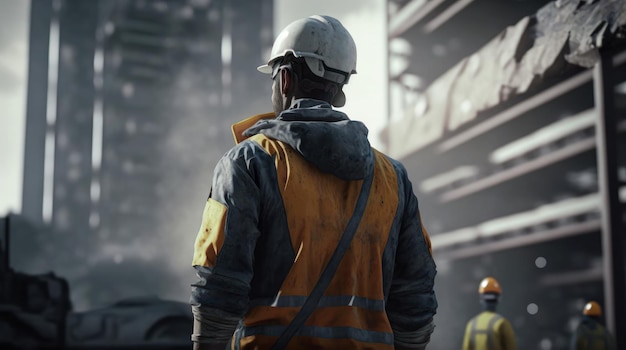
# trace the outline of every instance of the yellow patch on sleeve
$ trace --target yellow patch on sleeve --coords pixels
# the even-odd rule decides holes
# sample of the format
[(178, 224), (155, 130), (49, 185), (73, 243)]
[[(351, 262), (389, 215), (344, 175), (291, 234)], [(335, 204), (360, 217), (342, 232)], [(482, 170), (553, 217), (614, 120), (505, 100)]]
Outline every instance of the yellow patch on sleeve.
[(226, 219), (227, 207), (221, 203), (209, 197), (204, 209), (202, 219), (202, 223), (195, 241), (194, 250), (194, 255), (192, 265), (211, 267), (215, 266), (218, 255), (224, 243), (224, 228)]

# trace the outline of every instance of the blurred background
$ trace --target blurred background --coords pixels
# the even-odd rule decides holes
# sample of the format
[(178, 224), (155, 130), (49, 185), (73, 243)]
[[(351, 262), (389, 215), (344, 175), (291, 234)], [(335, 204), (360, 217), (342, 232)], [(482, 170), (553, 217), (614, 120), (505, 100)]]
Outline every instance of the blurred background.
[(512, 322), (520, 349), (565, 349), (586, 300), (603, 303), (610, 328), (624, 326), (624, 210), (626, 173), (625, 140), (626, 79), (625, 6), (622, 1), (470, 0), (368, 0), (364, 1), (240, 0), (0, 0), (0, 214), (3, 218), (0, 315), (1, 342), (57, 342), (76, 347), (91, 345), (187, 344), (191, 319), (187, 299), (195, 271), (190, 267), (194, 240), (217, 160), (234, 144), (229, 125), (254, 114), (270, 111), (271, 81), (255, 69), (267, 60), (276, 33), (293, 20), (314, 14), (329, 14), (341, 20), (355, 38), (358, 52), (357, 73), (346, 87), (347, 105), (340, 109), (368, 126), (372, 145), (406, 164), (432, 241), (438, 272), (436, 290), (440, 305), (430, 349), (460, 349), (466, 322), (481, 310), (476, 289), (483, 276), (497, 277), (504, 291), (499, 311)]

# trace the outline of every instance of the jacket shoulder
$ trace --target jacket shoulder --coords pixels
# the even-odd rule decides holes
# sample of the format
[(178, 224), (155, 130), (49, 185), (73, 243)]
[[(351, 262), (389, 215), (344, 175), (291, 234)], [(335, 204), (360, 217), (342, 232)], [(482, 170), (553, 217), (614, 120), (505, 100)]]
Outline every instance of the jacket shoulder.
[(242, 141), (231, 148), (223, 157), (234, 159), (249, 156), (251, 151), (254, 155), (254, 153), (260, 151), (262, 148), (259, 142), (255, 142), (257, 141), (259, 135), (255, 135)]

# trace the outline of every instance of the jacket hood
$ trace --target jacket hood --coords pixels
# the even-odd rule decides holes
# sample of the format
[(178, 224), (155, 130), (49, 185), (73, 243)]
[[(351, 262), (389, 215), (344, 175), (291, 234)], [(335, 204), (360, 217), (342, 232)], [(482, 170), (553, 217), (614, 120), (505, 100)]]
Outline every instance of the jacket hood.
[(368, 130), (362, 122), (350, 120), (346, 114), (332, 109), (331, 105), (323, 101), (311, 99), (296, 99), (291, 108), (284, 111), (274, 119), (262, 119), (242, 133), (247, 137), (257, 134), (262, 134), (270, 138), (284, 142), (289, 145), (320, 170), (334, 175), (345, 180), (354, 180), (363, 179), (373, 168), (374, 161), (369, 142), (367, 138)]

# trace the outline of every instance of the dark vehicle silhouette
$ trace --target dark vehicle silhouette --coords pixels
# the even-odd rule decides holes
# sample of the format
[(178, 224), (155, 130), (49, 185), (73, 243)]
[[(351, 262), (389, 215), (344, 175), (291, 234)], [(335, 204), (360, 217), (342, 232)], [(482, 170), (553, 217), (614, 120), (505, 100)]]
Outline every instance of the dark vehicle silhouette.
[(188, 303), (164, 300), (154, 296), (139, 297), (124, 299), (106, 307), (80, 312), (73, 312), (70, 300), (70, 290), (67, 280), (50, 272), (43, 274), (26, 274), (14, 271), (9, 265), (10, 229), (11, 214), (0, 220), (2, 233), (0, 237), (0, 349), (42, 349), (46, 348), (69, 349), (188, 349), (191, 343), (190, 338), (193, 317)]

